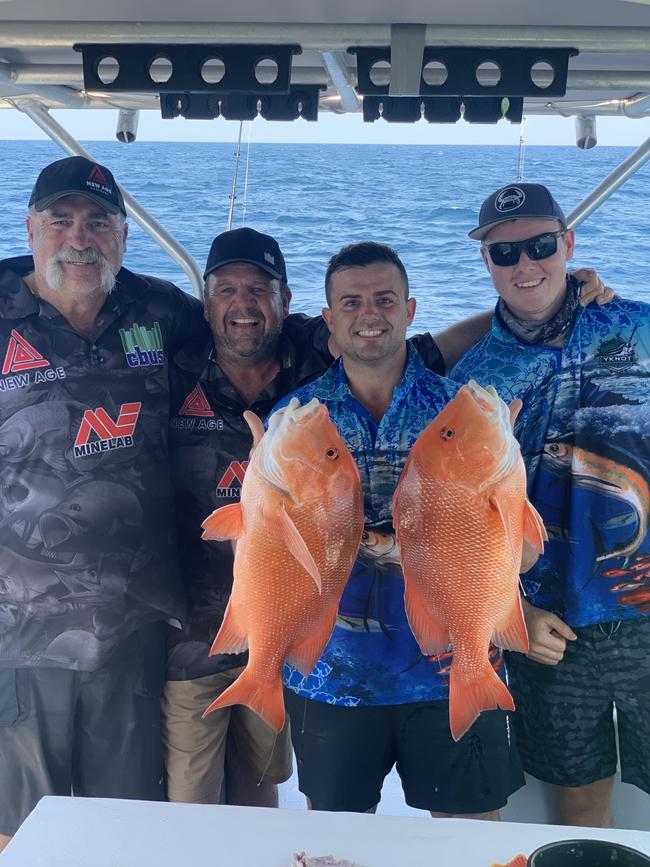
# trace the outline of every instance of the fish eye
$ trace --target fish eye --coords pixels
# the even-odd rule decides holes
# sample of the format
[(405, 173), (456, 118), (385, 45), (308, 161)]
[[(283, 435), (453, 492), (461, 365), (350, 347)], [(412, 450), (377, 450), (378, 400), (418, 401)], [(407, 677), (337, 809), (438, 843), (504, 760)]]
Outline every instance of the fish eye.
[(331, 460), (335, 460), (339, 457), (339, 453), (338, 449), (332, 447), (328, 449), (327, 448), (326, 454), (327, 458)]
[(455, 431), (452, 429), (445, 426), (441, 429), (440, 434), (441, 439), (446, 440), (452, 439), (455, 435)]

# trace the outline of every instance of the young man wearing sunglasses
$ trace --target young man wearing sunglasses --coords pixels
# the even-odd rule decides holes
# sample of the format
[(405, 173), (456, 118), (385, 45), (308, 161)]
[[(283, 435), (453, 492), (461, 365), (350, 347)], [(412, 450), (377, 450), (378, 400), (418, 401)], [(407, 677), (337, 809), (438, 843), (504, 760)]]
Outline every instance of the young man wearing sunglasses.
[(497, 190), (482, 204), (478, 226), (468, 234), (481, 242), (481, 253), (499, 296), (491, 332), (464, 356), (451, 374), (454, 379), (493, 384), (506, 402), (519, 396), (525, 404), (514, 426), (528, 470), (529, 495), (545, 521), (549, 537), (543, 554), (522, 580), (530, 647), (527, 655), (509, 653), (508, 673), (517, 708), (514, 720), (524, 770), (558, 787), (560, 820), (569, 825), (611, 826), (610, 799), (618, 759), (612, 709), (616, 706), (622, 779), (650, 793), (650, 487), (650, 304), (616, 299), (603, 307), (579, 304), (580, 283), (565, 268), (574, 251), (574, 234), (552, 194), (540, 184), (519, 183)]

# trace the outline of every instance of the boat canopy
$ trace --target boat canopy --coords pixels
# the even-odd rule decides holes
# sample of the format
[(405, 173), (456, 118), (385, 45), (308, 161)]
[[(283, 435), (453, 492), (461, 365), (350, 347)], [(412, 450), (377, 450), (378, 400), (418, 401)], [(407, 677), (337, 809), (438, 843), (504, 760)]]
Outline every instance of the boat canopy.
[[(452, 123), (462, 118), (471, 123), (519, 122), (524, 115), (576, 116), (576, 145), (587, 149), (597, 143), (596, 118), (605, 115), (639, 118), (650, 116), (650, 0), (546, 0), (542, 3), (509, 0), (355, 0), (355, 4), (329, 0), (159, 0), (0, 0), (0, 108), (22, 110), (69, 153), (84, 154), (83, 148), (48, 114), (51, 109), (92, 109), (117, 111), (116, 137), (125, 142), (135, 141), (139, 110), (156, 110), (164, 117), (251, 119), (260, 115), (270, 120), (317, 119), (320, 112), (361, 113), (366, 121)], [(573, 226), (585, 218), (650, 157), (650, 138), (579, 205), (569, 218)], [(181, 249), (141, 207), (127, 195), (127, 208), (133, 216), (189, 274), (197, 293), (202, 283), (200, 272)]]

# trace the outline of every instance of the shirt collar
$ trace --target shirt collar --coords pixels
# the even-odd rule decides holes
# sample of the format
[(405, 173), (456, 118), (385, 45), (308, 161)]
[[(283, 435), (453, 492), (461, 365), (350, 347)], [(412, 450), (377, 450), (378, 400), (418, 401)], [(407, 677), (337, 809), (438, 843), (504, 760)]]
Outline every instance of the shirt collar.
[[(313, 396), (330, 400), (343, 400), (352, 395), (347, 380), (342, 358), (340, 356), (316, 383)], [(411, 344), (407, 344), (407, 360), (402, 379), (395, 390), (401, 394), (410, 392), (422, 375), (427, 373), (427, 369), (421, 357), (417, 351)]]
[[(6, 259), (0, 263), (0, 318), (23, 318), (39, 311), (39, 302), (27, 286), (24, 278), (34, 271), (33, 257), (29, 255)], [(116, 283), (111, 295), (118, 303), (146, 305), (146, 290), (152, 285), (150, 279), (143, 275), (136, 274), (122, 267), (116, 276)]]

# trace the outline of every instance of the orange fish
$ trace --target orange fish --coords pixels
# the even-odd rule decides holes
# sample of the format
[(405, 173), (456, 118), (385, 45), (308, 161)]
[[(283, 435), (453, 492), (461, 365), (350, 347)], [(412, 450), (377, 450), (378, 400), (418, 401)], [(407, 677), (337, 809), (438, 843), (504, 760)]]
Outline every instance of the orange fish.
[(519, 576), (524, 538), (541, 553), (546, 535), (541, 518), (526, 497), (526, 469), (511, 429), (522, 402), (515, 400), (509, 410), (491, 385), (486, 390), (472, 381), (460, 390), (418, 437), (405, 464), (393, 499), (393, 517), (400, 549), (405, 583), (405, 605), (409, 623), (423, 654), (431, 657), (453, 646), (449, 698), (450, 728), (454, 739), (458, 741), (484, 709), (515, 709), (512, 697), (489, 661), (490, 641), (503, 648), (526, 652), (529, 646), (519, 595)]
[(357, 555), (363, 531), (364, 513), (360, 479), (356, 464), (323, 405), (314, 398), (302, 408), (296, 398), (271, 416), (266, 434), (259, 418), (249, 411), (244, 415), (254, 435), (254, 447), (241, 490), (241, 501), (216, 510), (203, 522), (203, 539), (236, 539), (233, 588), (222, 625), (211, 648), (210, 654), (249, 651), (249, 663), (236, 681), (207, 708), (203, 716), (218, 708), (240, 703), (248, 706), (278, 732), (285, 722), (281, 669), (287, 660), (307, 676), (312, 670), (333, 630), (340, 598)]
[(527, 867), (528, 859), (526, 855), (522, 854), (519, 854), (505, 864), (494, 863), (489, 867)]

